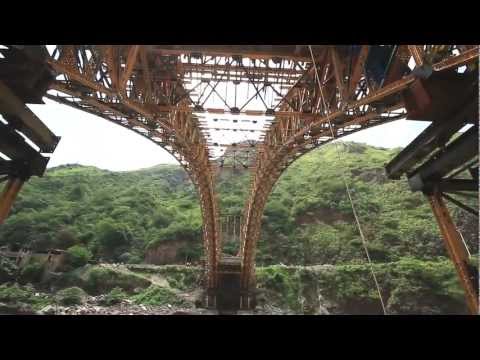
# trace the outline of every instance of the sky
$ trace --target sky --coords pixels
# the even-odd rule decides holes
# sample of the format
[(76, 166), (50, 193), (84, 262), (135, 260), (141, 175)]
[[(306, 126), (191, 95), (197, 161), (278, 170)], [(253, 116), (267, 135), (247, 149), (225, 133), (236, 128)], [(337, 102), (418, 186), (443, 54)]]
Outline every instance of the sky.
[[(56, 135), (61, 137), (59, 144), (50, 159), (48, 167), (52, 167), (64, 164), (77, 164), (95, 166), (99, 168), (114, 171), (127, 171), (150, 167), (159, 164), (177, 164), (176, 160), (164, 149), (143, 137), (127, 129), (96, 116), (55, 102), (45, 98), (45, 105), (27, 105)], [(430, 123), (407, 120), (399, 120), (394, 122), (367, 129), (342, 138), (345, 141), (356, 141), (379, 147), (392, 148), (405, 146), (417, 136)], [(252, 137), (246, 132), (217, 131), (212, 133), (212, 142), (228, 142), (237, 141)], [(241, 116), (235, 116), (238, 120), (238, 128), (252, 128), (252, 122), (246, 121), (249, 117)], [(232, 127), (231, 122), (222, 126), (222, 119), (229, 117), (223, 115), (221, 119), (214, 123), (209, 119), (212, 126), (225, 127)], [(257, 121), (256, 127), (261, 127), (268, 120), (255, 117)]]

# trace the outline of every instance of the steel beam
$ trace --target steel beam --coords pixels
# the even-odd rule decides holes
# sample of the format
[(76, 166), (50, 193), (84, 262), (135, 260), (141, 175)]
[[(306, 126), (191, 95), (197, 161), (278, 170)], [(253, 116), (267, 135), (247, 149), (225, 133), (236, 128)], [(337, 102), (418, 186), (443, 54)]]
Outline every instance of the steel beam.
[[(305, 72), (297, 69), (285, 68), (279, 68), (244, 66), (235, 66), (219, 64), (207, 64), (185, 63), (181, 63), (184, 72), (188, 73), (192, 72), (204, 74), (206, 73), (210, 74), (214, 74), (220, 71), (228, 73), (228, 72), (237, 71), (240, 73), (245, 73), (247, 70), (250, 74), (259, 75), (264, 75), (270, 77), (278, 76), (288, 78), (290, 77), (284, 75), (293, 75), (300, 76)], [(231, 75), (240, 76), (235, 74), (231, 74)], [(216, 80), (215, 78), (210, 80)]]
[(450, 196), (445, 193), (442, 193), (442, 196), (447, 200), (451, 202), (462, 209), (475, 216), (478, 218), (479, 217), (478, 210), (474, 209), (458, 200)]
[(11, 169), (8, 173), (15, 172), (20, 174), (26, 178), (32, 175), (42, 176), (44, 172), (49, 159), (49, 158), (43, 156), (38, 152), (34, 150), (31, 146), (27, 144), (23, 137), (20, 135), (10, 127), (0, 122), (0, 151), (13, 160), (6, 162), (11, 165)]
[[(364, 75), (363, 63), (362, 58), (366, 58), (368, 47), (363, 47), (357, 59), (348, 89), (353, 97), (349, 97), (349, 101), (340, 108), (334, 101), (330, 106), (330, 110), (322, 109), (312, 115), (318, 119), (304, 118), (297, 122), (297, 115), (277, 117), (264, 137), (265, 150), (257, 155), (257, 168), (251, 183), (250, 197), (244, 206), (244, 217), (245, 221), (242, 230), (242, 243), (241, 247), (242, 265), (242, 286), (244, 290), (248, 290), (254, 278), (254, 269), (255, 247), (260, 233), (261, 219), (264, 207), (268, 196), (283, 170), (301, 154), (331, 141), (335, 138), (354, 132), (360, 129), (377, 125), (391, 121), (391, 117), (380, 117), (376, 119), (369, 119), (368, 113), (373, 109), (365, 109), (365, 105), (377, 109), (376, 103), (391, 99), (389, 106), (399, 106), (403, 101), (392, 96), (401, 93), (415, 82), (417, 78), (415, 74), (410, 74), (368, 93), (364, 92), (363, 98), (355, 91)], [(335, 78), (331, 64), (327, 61), (317, 63), (320, 80), (328, 104), (338, 85), (328, 79)], [(461, 64), (473, 60), (472, 55), (461, 54), (450, 57), (449, 62), (444, 62), (442, 66), (436, 68), (442, 71), (453, 69)], [(288, 93), (287, 98), (291, 93), (300, 104), (305, 104), (304, 95), (311, 97), (315, 96), (315, 92), (293, 91)], [(353, 128), (348, 128), (348, 122), (357, 125)], [(334, 136), (331, 135), (330, 124), (333, 128)], [(361, 120), (356, 124), (355, 118)]]
[(472, 271), (468, 264), (469, 257), (467, 251), (458, 231), (455, 226), (439, 191), (435, 190), (432, 194), (428, 195), (428, 198), (439, 227), (441, 232), (444, 243), (450, 258), (453, 262), (462, 286), (465, 292), (468, 307), (471, 314), (478, 315), (479, 313), (478, 283), (474, 281), (475, 276), (473, 276)]
[(121, 84), (121, 86), (122, 90), (126, 89), (126, 86), (129, 79), (131, 75), (137, 60), (137, 57), (140, 47), (139, 45), (134, 45), (130, 47), (127, 57), (126, 62), (125, 69), (122, 75)]
[(351, 99), (354, 94), (362, 75), (364, 72), (364, 66), (368, 56), (370, 49), (370, 45), (363, 45), (360, 50), (359, 54), (354, 65), (348, 82), (349, 86), (347, 96), (349, 100)]
[[(208, 274), (208, 288), (214, 290), (217, 285), (216, 272), (221, 259), (221, 235), (213, 176), (213, 168), (199, 123), (191, 119), (189, 114), (195, 110), (217, 114), (229, 112), (238, 114), (237, 107), (231, 108), (225, 103), (227, 109), (203, 109), (207, 97), (200, 106), (194, 107), (184, 97), (193, 91), (186, 92), (183, 86), (189, 72), (201, 74), (219, 72), (222, 79), (244, 79), (238, 73), (246, 74), (252, 84), (260, 84), (256, 75), (283, 78), (288, 92), (279, 99), (278, 112), (252, 111), (242, 107), (242, 113), (250, 115), (274, 115), (275, 120), (265, 136), (256, 160), (256, 172), (251, 183), (251, 195), (245, 206), (245, 220), (242, 230), (242, 286), (244, 291), (255, 282), (255, 244), (260, 235), (262, 213), (269, 194), (284, 169), (300, 155), (340, 137), (362, 129), (391, 121), (405, 115), (387, 112), (384, 108), (403, 107), (404, 103), (400, 95), (417, 80), (415, 73), (399, 78), (406, 72), (404, 53), (409, 57), (407, 45), (393, 59), (398, 68), (388, 80), (388, 85), (376, 89), (368, 88), (364, 64), (370, 48), (364, 45), (357, 55), (351, 71), (345, 72), (348, 59), (343, 58), (347, 51), (341, 47), (331, 48), (322, 46), (315, 60), (317, 67), (311, 66), (312, 61), (307, 47), (285, 46), (254, 46), (248, 45), (228, 46), (163, 45), (165, 46), (101, 47), (107, 51), (96, 51), (95, 46), (65, 46), (58, 61), (50, 60), (51, 64), (58, 72), (67, 75), (62, 85), (79, 95), (72, 106), (97, 114), (140, 133), (137, 127), (149, 130), (143, 136), (161, 139), (156, 142), (173, 154), (187, 171), (198, 190), (204, 223), (203, 232)], [(451, 53), (433, 67), (434, 72), (453, 69), (474, 59), (475, 50), (471, 48), (453, 57)], [(295, 64), (291, 67), (269, 68), (269, 58), (278, 64), (280, 59), (301, 60), (307, 64)], [(260, 67), (253, 65), (246, 70), (231, 63), (242, 64), (241, 58), (259, 59), (262, 63)], [(427, 58), (429, 47), (423, 54), (416, 46), (411, 48), (418, 64)], [(315, 84), (314, 70), (319, 72), (322, 100)], [(95, 53), (85, 66), (84, 54), (86, 47)], [(444, 185), (456, 188), (471, 188), (471, 184), (449, 183)], [(179, 55), (187, 55), (188, 64), (179, 59)], [(190, 57), (202, 59), (198, 64), (190, 61)], [(68, 102), (68, 96), (60, 97), (59, 102)], [(181, 99), (180, 103), (175, 105), (173, 99)], [(219, 65), (218, 60), (226, 61), (225, 65)], [(161, 126), (152, 128), (151, 122)], [(159, 115), (162, 111), (169, 116)], [(342, 94), (339, 102), (337, 94)]]
[(421, 46), (413, 45), (408, 45), (408, 48), (410, 53), (413, 57), (415, 61), (417, 67), (421, 67), (424, 65), (423, 54), (423, 50)]
[(418, 168), (410, 175), (408, 180), (412, 191), (416, 191), (423, 190), (426, 183), (440, 179), (473, 158), (478, 155), (479, 140), (478, 133), (478, 129), (476, 126), (471, 128), (448, 146), (432, 157)]
[(246, 58), (257, 59), (265, 59), (280, 58), (290, 60), (305, 62), (309, 62), (311, 59), (307, 52), (305, 55), (296, 55), (293, 51), (289, 51), (285, 49), (280, 49), (272, 45), (271, 50), (258, 50), (249, 48), (250, 45), (227, 46), (223, 45), (189, 45), (167, 46), (163, 46), (149, 46), (151, 52), (161, 55), (188, 55), (194, 53), (198, 53), (203, 55), (222, 56), (229, 57), (237, 55), (240, 55)]
[(388, 177), (392, 179), (399, 179), (402, 174), (410, 170), (413, 165), (421, 160), (435, 149), (444, 145), (452, 135), (468, 122), (478, 105), (474, 101), (470, 101), (468, 105), (464, 107), (458, 114), (449, 120), (445, 119), (444, 121), (440, 120), (434, 122), (428, 127), (409, 144), (393, 159), (385, 166)]
[(0, 113), (3, 113), (4, 117), (15, 119), (15, 124), (10, 124), (18, 130), (22, 132), (34, 142), (38, 146), (39, 146), (42, 152), (53, 152), (60, 139), (60, 138), (54, 135), (43, 123), (12, 91), (0, 80)]
[(452, 56), (445, 59), (433, 65), (433, 71), (441, 71), (461, 66), (471, 62), (476, 59), (478, 64), (479, 55), (479, 51), (480, 47), (476, 46), (467, 50), (456, 56)]
[(14, 177), (10, 177), (7, 182), (1, 195), (0, 196), (0, 224), (3, 224), (11, 209), (13, 205), (14, 201), (18, 194), (24, 182), (21, 178)]
[(439, 191), (444, 192), (450, 192), (465, 191), (478, 192), (479, 188), (479, 184), (478, 179), (442, 179), (438, 184)]

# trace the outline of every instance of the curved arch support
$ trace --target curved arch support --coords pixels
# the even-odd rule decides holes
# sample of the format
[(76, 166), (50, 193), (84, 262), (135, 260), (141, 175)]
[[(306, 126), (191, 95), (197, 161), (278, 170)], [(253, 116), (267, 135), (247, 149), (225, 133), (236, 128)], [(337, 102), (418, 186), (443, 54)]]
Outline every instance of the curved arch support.
[(219, 229), (218, 205), (215, 193), (213, 173), (209, 160), (209, 154), (205, 139), (199, 127), (198, 120), (192, 115), (188, 100), (182, 97), (185, 91), (181, 85), (172, 83), (170, 78), (153, 82), (151, 80), (152, 73), (159, 71), (154, 58), (149, 56), (143, 47), (133, 46), (111, 46), (59, 46), (57, 50), (60, 54), (54, 54), (48, 62), (57, 74), (63, 76), (52, 84), (50, 89), (55, 90), (57, 94), (47, 94), (47, 97), (55, 101), (93, 114), (140, 134), (166, 150), (177, 159), (195, 185), (198, 191), (203, 223), (203, 239), (205, 254), (205, 264), (208, 288), (213, 289), (217, 286), (216, 275), (217, 266), (221, 253), (221, 233)]
[[(241, 242), (242, 267), (241, 284), (245, 292), (255, 285), (255, 247), (260, 235), (261, 219), (267, 199), (274, 185), (284, 170), (300, 156), (333, 140), (370, 127), (406, 117), (402, 93), (417, 81), (417, 75), (411, 73), (407, 75), (400, 71), (391, 71), (385, 82), (378, 84), (370, 84), (360, 56), (355, 63), (353, 70), (348, 75), (345, 71), (348, 67), (339, 59), (337, 47), (333, 46), (321, 52), (314, 63), (284, 97), (280, 105), (282, 116), (277, 116), (276, 120), (264, 137), (263, 151), (257, 159), (256, 169), (251, 188), (250, 196), (244, 208), (244, 221)], [(434, 71), (447, 71), (478, 59), (478, 46), (464, 47), (458, 55), (452, 53), (451, 49), (433, 64)], [(409, 57), (409, 47), (402, 45), (397, 53), (395, 61), (404, 65)], [(347, 90), (342, 86), (346, 79), (351, 83)], [(290, 112), (291, 116), (283, 115)]]
[[(341, 122), (332, 125), (334, 129), (334, 138), (329, 127), (325, 127), (317, 131), (311, 128), (308, 136), (305, 136), (304, 129), (299, 129), (297, 133), (286, 139), (278, 139), (266, 138), (284, 144), (280, 146), (272, 146), (270, 151), (266, 151), (257, 160), (257, 170), (252, 185), (252, 189), (244, 210), (244, 217), (245, 221), (243, 225), (241, 242), (242, 270), (241, 282), (242, 288), (246, 291), (255, 287), (255, 251), (257, 242), (260, 237), (261, 221), (268, 197), (284, 170), (288, 168), (293, 162), (305, 154), (331, 141), (364, 129), (400, 119), (406, 116), (405, 112), (396, 113), (386, 116), (373, 111), (356, 118), (343, 118)], [(386, 115), (402, 108), (403, 104), (398, 104), (385, 109)]]
[[(458, 46), (458, 56), (451, 45), (442, 51), (425, 46), (425, 51), (405, 45), (383, 49), (388, 61), (380, 73), (367, 64), (371, 48), (365, 44), (358, 52), (352, 47), (331, 45), (316, 48), (316, 55), (310, 50), (311, 57), (306, 57), (302, 76), (289, 81), (290, 88), (274, 109), (267, 109), (277, 115), (273, 124), (266, 133), (257, 153), (257, 161), (249, 198), (245, 204), (241, 234), (240, 254), (242, 258), (241, 287), (247, 292), (255, 284), (255, 247), (260, 235), (261, 219), (269, 195), (284, 170), (300, 156), (333, 140), (361, 130), (405, 117), (404, 105), (402, 93), (418, 80), (419, 72), (411, 72), (407, 65), (412, 51), (420, 63), (426, 55), (438, 62), (432, 64), (433, 72), (452, 70), (461, 65), (474, 61), (478, 55), (478, 46)], [(47, 62), (59, 76), (51, 88), (58, 94), (46, 96), (54, 100), (97, 115), (140, 134), (164, 148), (176, 158), (187, 172), (198, 190), (203, 221), (203, 232), (208, 289), (215, 289), (222, 284), (217, 278), (221, 253), (221, 234), (219, 223), (219, 212), (206, 140), (201, 131), (198, 121), (191, 113), (198, 105), (188, 96), (194, 88), (188, 91), (184, 87), (185, 74), (200, 65), (183, 63), (180, 56), (185, 50), (170, 56), (157, 51), (151, 46), (127, 45), (58, 45)]]

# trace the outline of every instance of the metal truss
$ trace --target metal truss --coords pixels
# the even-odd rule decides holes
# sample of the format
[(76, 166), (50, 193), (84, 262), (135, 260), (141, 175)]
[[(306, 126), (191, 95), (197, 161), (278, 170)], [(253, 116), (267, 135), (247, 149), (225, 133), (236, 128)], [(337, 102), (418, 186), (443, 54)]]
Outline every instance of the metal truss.
[[(472, 62), (478, 55), (478, 47), (465, 45), (451, 46), (409, 45), (379, 47), (367, 46), (312, 46), (316, 69), (307, 46), (264, 46), (252, 45), (226, 46), (164, 45), (160, 46), (58, 45), (48, 62), (58, 75), (47, 97), (56, 101), (94, 114), (134, 131), (161, 146), (174, 156), (186, 170), (198, 189), (203, 219), (203, 233), (209, 289), (217, 287), (216, 271), (221, 258), (221, 233), (220, 214), (215, 191), (215, 172), (219, 166), (211, 161), (209, 135), (214, 129), (198, 119), (199, 113), (260, 115), (275, 117), (268, 128), (253, 131), (264, 131), (256, 148), (249, 199), (245, 203), (240, 237), (241, 275), (241, 289), (245, 293), (255, 285), (255, 247), (260, 235), (261, 219), (267, 199), (282, 172), (301, 155), (333, 140), (364, 129), (406, 117), (403, 94), (420, 77), (425, 77), (432, 72), (453, 69)], [(212, 107), (207, 104), (214, 98), (221, 103), (221, 107)], [(383, 58), (381, 66), (370, 66), (376, 58)], [(413, 59), (415, 65), (413, 72), (407, 64)], [(322, 88), (320, 92), (316, 78), (317, 72)], [(253, 129), (231, 129), (235, 131), (249, 131)], [(246, 86), (246, 92), (236, 90)]]
[[(335, 139), (363, 129), (406, 117), (402, 93), (426, 71), (442, 71), (455, 68), (473, 61), (478, 58), (478, 46), (443, 47), (442, 46), (394, 46), (387, 71), (377, 82), (369, 75), (365, 65), (371, 46), (362, 46), (355, 55), (345, 47), (330, 47), (322, 49), (314, 54), (323, 94), (323, 100), (315, 80), (315, 68), (311, 66), (284, 97), (279, 105), (281, 112), (275, 119), (265, 136), (262, 150), (257, 155), (256, 170), (252, 177), (250, 195), (244, 210), (241, 238), (242, 273), (241, 278), (242, 288), (246, 290), (255, 287), (255, 250), (260, 234), (262, 216), (268, 197), (277, 181), (285, 169), (301, 155)], [(412, 73), (408, 67), (408, 60), (413, 57), (416, 66)], [(283, 115), (291, 111), (291, 116)]]
[(46, 96), (56, 101), (99, 116), (136, 132), (162, 147), (175, 157), (187, 172), (198, 190), (203, 220), (203, 231), (208, 287), (215, 288), (216, 284), (215, 273), (221, 250), (221, 236), (213, 175), (206, 142), (198, 125), (198, 121), (188, 108), (188, 99), (176, 100), (186, 92), (181, 83), (176, 81), (177, 73), (175, 61), (170, 58), (159, 58), (148, 53), (142, 46), (57, 46), (49, 62), (59, 75), (56, 82), (51, 86), (52, 92)]
[[(38, 155), (42, 152), (53, 152), (59, 140), (25, 107), (24, 103), (39, 103), (48, 87), (47, 97), (60, 103), (94, 114), (135, 132), (165, 149), (178, 160), (197, 188), (203, 220), (203, 235), (208, 295), (206, 306), (235, 306), (236, 299), (225, 295), (230, 280), (239, 285), (240, 307), (247, 308), (254, 304), (255, 270), (255, 249), (260, 233), (262, 215), (269, 195), (284, 170), (300, 156), (329, 142), (355, 132), (402, 118), (410, 114), (412, 93), (419, 94), (419, 105), (428, 98), (420, 82), (435, 72), (452, 71), (464, 65), (469, 69), (478, 65), (478, 45), (395, 45), (367, 46), (240, 45), (227, 46), (211, 45), (57, 45), (48, 55), (43, 47), (9, 45), (0, 47), (5, 59), (0, 64), (0, 111), (3, 115), (1, 151), (14, 160), (0, 162), (0, 183), (7, 182), (0, 196), (0, 223), (5, 219), (24, 181), (30, 176), (43, 174), (46, 162)], [(250, 193), (241, 216), (235, 217), (233, 223), (233, 238), (240, 240), (239, 257), (222, 257), (222, 233), (229, 234), (230, 220), (222, 219), (215, 190), (216, 176), (225, 167), (236, 168), (252, 171)], [(467, 206), (444, 192), (462, 196), (474, 185), (464, 179), (452, 179), (453, 175), (441, 182), (430, 200), (450, 253), (465, 283), (469, 273), (461, 265), (466, 256), (455, 249), (459, 242), (450, 225), (441, 196), (467, 210)], [(252, 126), (232, 127), (215, 125), (204, 114), (224, 114), (264, 116), (265, 124), (250, 119)], [(431, 148), (429, 133), (451, 132), (461, 125), (462, 118), (454, 123), (433, 125), (416, 142)], [(213, 136), (214, 131), (238, 131), (242, 135), (261, 134), (256, 140), (228, 141), (225, 137)], [(407, 150), (407, 156), (386, 168), (393, 176), (413, 162), (417, 156)], [(39, 150), (27, 148), (17, 130), (36, 144)], [(425, 178), (436, 165), (428, 162), (421, 169)], [(466, 288), (470, 306), (474, 311), (474, 294), (471, 288)], [(220, 146), (226, 148), (222, 156), (215, 154)], [(19, 166), (17, 160), (27, 161), (29, 167)], [(450, 158), (446, 155), (438, 161), (450, 163)]]

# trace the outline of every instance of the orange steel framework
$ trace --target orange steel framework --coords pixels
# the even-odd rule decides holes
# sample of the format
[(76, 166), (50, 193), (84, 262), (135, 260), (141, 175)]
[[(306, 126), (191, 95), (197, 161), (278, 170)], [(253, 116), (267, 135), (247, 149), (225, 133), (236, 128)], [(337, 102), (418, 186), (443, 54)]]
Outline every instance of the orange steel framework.
[(461, 284), (464, 289), (467, 301), (467, 305), (471, 313), (478, 314), (478, 293), (475, 289), (473, 283), (470, 279), (471, 275), (467, 266), (469, 258), (468, 251), (460, 236), (452, 220), (448, 210), (442, 198), (441, 194), (438, 190), (434, 190), (428, 197), (431, 206), (441, 231), (445, 246), (461, 280)]
[(24, 182), (21, 178), (9, 178), (5, 187), (0, 197), (0, 225), (4, 222), (13, 205), (13, 203), (21, 188)]
[[(208, 288), (214, 290), (218, 287), (217, 271), (222, 260), (222, 238), (219, 217), (220, 211), (215, 190), (215, 169), (209, 151), (208, 135), (198, 119), (198, 113), (262, 115), (274, 116), (274, 120), (257, 145), (249, 196), (244, 209), (239, 252), (241, 263), (240, 285), (243, 292), (241, 307), (246, 308), (252, 306), (249, 291), (255, 288), (255, 248), (260, 236), (261, 219), (267, 199), (282, 172), (301, 155), (333, 140), (364, 129), (407, 117), (402, 94), (423, 75), (426, 63), (433, 72), (451, 70), (474, 61), (478, 58), (478, 46), (464, 45), (449, 46), (439, 45), (400, 45), (394, 47), (387, 71), (380, 81), (373, 81), (366, 71), (365, 64), (372, 47), (364, 44), (355, 51), (349, 46), (311, 46), (322, 88), (319, 92), (310, 50), (307, 46), (291, 45), (280, 46), (256, 45), (221, 46), (199, 45), (163, 45), (159, 46), (135, 45), (57, 45), (48, 63), (58, 75), (46, 97), (99, 116), (136, 132), (164, 148), (177, 159), (187, 172), (198, 189), (203, 219), (203, 234)], [(234, 104), (216, 90), (218, 84), (224, 82), (243, 83), (254, 87), (254, 97), (260, 97), (264, 105), (263, 110), (249, 108), (250, 97), (237, 104), (237, 97)], [(215, 93), (221, 98), (225, 106), (221, 108), (204, 107), (209, 96)], [(268, 88), (278, 96), (273, 105), (268, 105), (261, 96), (261, 91)], [(432, 206), (437, 217), (445, 218), (440, 207), (432, 196)], [(407, 66), (412, 57), (415, 63), (414, 72), (409, 71)], [(14, 190), (7, 190), (2, 196), (9, 199)], [(200, 94), (196, 93), (202, 83), (206, 85)], [(451, 233), (441, 228), (446, 239)], [(196, 80), (201, 80), (196, 86), (188, 87)], [(214, 297), (209, 298), (210, 303), (215, 302)]]

